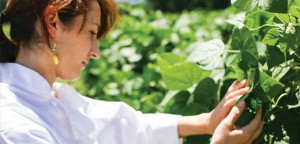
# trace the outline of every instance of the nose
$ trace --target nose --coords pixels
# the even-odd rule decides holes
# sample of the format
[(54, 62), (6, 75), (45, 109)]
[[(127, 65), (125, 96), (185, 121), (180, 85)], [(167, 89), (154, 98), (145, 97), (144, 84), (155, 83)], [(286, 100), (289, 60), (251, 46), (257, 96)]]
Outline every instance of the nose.
[(89, 57), (95, 59), (99, 59), (100, 55), (100, 51), (98, 46), (98, 42), (97, 39), (94, 43), (93, 41), (92, 47), (89, 53)]

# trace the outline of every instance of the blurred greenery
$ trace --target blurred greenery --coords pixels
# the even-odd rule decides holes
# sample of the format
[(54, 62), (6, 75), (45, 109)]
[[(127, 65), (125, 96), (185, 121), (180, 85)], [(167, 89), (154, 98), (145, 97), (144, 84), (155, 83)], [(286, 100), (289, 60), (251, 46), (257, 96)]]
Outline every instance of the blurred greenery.
[(1, 11), (5, 8), (6, 2), (6, 0), (0, 0), (0, 11)]
[(163, 13), (159, 10), (155, 11), (145, 11), (142, 6), (119, 5), (120, 8), (121, 18), (116, 26), (104, 40), (100, 42), (101, 58), (90, 62), (78, 81), (70, 83), (74, 86), (84, 95), (97, 99), (124, 101), (135, 108), (145, 112), (164, 112), (163, 105), (160, 104), (164, 98), (168, 91), (162, 81), (159, 67), (157, 63), (157, 58), (160, 53), (167, 52), (173, 52), (178, 54), (185, 55), (185, 51), (191, 43), (198, 41), (204, 42), (213, 38), (219, 38), (226, 42), (229, 38), (232, 28), (233, 27), (224, 21), (232, 15), (234, 9), (228, 9), (224, 11), (209, 11), (201, 10), (179, 13)]
[[(231, 8), (220, 11), (213, 10), (213, 11), (202, 10), (186, 11), (179, 13), (164, 13), (159, 10), (145, 10), (143, 5), (133, 5), (119, 4), (121, 17), (117, 24), (105, 39), (100, 42), (101, 59), (90, 61), (86, 68), (82, 73), (80, 79), (74, 82), (67, 82), (78, 90), (82, 94), (92, 98), (110, 101), (122, 101), (145, 113), (149, 113), (164, 112), (183, 115), (189, 115), (207, 112), (213, 109), (220, 99), (219, 88), (218, 76), (213, 76), (215, 79), (207, 78), (201, 83), (197, 84), (197, 90), (193, 93), (187, 91), (183, 93), (182, 92), (169, 90), (164, 82), (161, 74), (162, 70), (156, 59), (163, 53), (168, 52), (175, 53), (184, 57), (188, 48), (195, 42), (204, 42), (211, 39), (216, 38), (222, 39), (226, 44), (229, 40), (233, 26), (227, 23), (226, 19), (234, 17), (235, 9)], [(210, 136), (201, 136), (199, 137), (190, 137), (185, 140), (189, 144), (197, 143), (201, 141), (208, 144)], [(200, 96), (201, 91), (207, 91), (205, 95)], [(208, 83), (209, 87), (204, 84)]]
[(230, 7), (230, 0), (162, 0), (147, 0), (147, 2), (152, 9), (157, 9), (161, 10), (165, 12), (179, 12), (185, 10), (191, 10), (200, 8), (211, 9), (223, 9), (228, 7), (229, 5)]

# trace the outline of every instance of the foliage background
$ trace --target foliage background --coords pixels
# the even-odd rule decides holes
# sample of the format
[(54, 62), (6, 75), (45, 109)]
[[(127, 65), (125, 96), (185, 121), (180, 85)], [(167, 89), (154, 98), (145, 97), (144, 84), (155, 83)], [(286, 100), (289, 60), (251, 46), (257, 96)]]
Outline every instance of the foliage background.
[[(157, 60), (160, 54), (167, 52), (175, 53), (182, 56), (186, 56), (186, 50), (195, 42), (204, 42), (214, 38), (222, 39), (225, 43), (229, 41), (233, 26), (225, 21), (227, 19), (232, 18), (237, 11), (233, 8), (229, 8), (225, 10), (207, 10), (199, 9), (191, 11), (185, 11), (178, 13), (165, 13), (159, 10), (145, 10), (143, 5), (135, 5), (119, 4), (120, 10), (121, 18), (116, 26), (106, 38), (100, 42), (101, 58), (90, 62), (78, 81), (69, 83), (72, 85), (84, 95), (97, 99), (112, 101), (123, 101), (135, 108), (145, 113), (150, 113), (163, 112), (184, 115), (198, 114), (212, 110), (218, 102), (221, 96), (223, 96), (227, 88), (219, 89), (220, 83), (219, 78), (222, 77), (222, 72), (207, 73), (203, 72), (202, 78), (205, 79), (202, 83), (203, 86), (199, 92), (195, 94), (200, 97), (191, 96), (191, 93), (187, 91), (169, 90), (162, 79), (161, 70)], [(195, 143), (209, 143), (210, 136), (198, 136), (185, 139), (186, 143), (192, 144)], [(234, 79), (229, 79), (225, 85), (229, 86)]]
[[(221, 95), (218, 79), (221, 75), (217, 71), (213, 74), (212, 78), (208, 78), (210, 73), (203, 74), (204, 83), (210, 84), (203, 88), (206, 93), (196, 98), (198, 100), (194, 102), (190, 92), (185, 91), (169, 90), (162, 79), (161, 69), (157, 61), (159, 55), (166, 52), (170, 52), (185, 56), (187, 48), (195, 42), (204, 42), (214, 38), (222, 39), (225, 42), (229, 41), (233, 26), (225, 21), (227, 19), (232, 18), (237, 11), (233, 8), (229, 8), (225, 10), (210, 10), (198, 9), (191, 11), (186, 10), (176, 13), (165, 13), (160, 10), (145, 9), (145, 5), (141, 4), (135, 5), (121, 4), (119, 5), (121, 17), (117, 25), (104, 40), (100, 42), (101, 58), (90, 62), (78, 81), (69, 83), (72, 85), (84, 95), (97, 99), (112, 101), (122, 101), (145, 113), (150, 113), (163, 112), (184, 115), (198, 114), (212, 110), (219, 100)], [(186, 143), (209, 143), (210, 136), (198, 136), (185, 139)], [(235, 79), (230, 79), (228, 85)], [(204, 92), (200, 92), (195, 95), (199, 95)], [(173, 97), (179, 97), (179, 99)]]

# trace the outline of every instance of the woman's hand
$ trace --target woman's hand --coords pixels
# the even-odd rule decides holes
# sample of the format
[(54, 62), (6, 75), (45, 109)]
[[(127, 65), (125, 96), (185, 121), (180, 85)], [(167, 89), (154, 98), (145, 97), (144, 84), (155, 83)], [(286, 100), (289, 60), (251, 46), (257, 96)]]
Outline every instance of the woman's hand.
[(213, 135), (211, 142), (213, 144), (251, 144), (253, 140), (254, 140), (259, 136), (262, 131), (263, 126), (261, 118), (262, 118), (262, 111), (260, 108), (256, 114), (255, 118), (247, 125), (241, 128), (236, 128), (235, 123), (239, 117), (242, 113), (245, 107), (245, 102), (241, 101), (237, 106), (233, 107), (229, 114), (219, 125), (216, 129)]
[(244, 88), (247, 84), (247, 80), (241, 81), (243, 82), (236, 81), (229, 87), (228, 91), (222, 100), (217, 106), (214, 110), (209, 113), (205, 113), (198, 115), (191, 116), (187, 116), (183, 117), (179, 120), (178, 127), (179, 136), (182, 137), (193, 135), (209, 134), (213, 134), (215, 130), (220, 123), (228, 114), (232, 108), (234, 104), (238, 99), (249, 91), (249, 88)]
[(247, 85), (247, 81), (245, 80), (241, 81), (243, 82), (236, 81), (230, 86), (226, 94), (219, 104), (218, 104), (214, 110), (209, 113), (209, 122), (208, 134), (213, 134), (215, 130), (220, 123), (228, 114), (232, 108), (236, 101), (249, 91), (251, 89), (248, 87), (244, 87)]

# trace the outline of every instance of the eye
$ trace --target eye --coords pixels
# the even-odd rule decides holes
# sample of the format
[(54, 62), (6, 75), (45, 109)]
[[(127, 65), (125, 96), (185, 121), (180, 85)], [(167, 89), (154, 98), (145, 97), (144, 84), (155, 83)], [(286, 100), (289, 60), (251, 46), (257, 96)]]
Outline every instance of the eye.
[(93, 31), (90, 31), (91, 37), (96, 38), (97, 38), (97, 32)]

